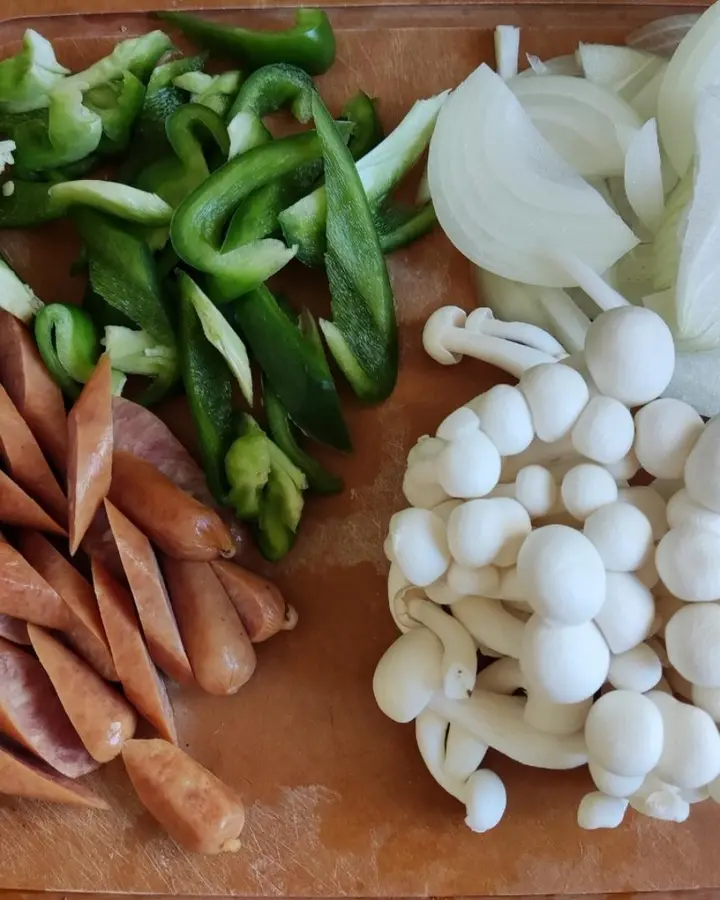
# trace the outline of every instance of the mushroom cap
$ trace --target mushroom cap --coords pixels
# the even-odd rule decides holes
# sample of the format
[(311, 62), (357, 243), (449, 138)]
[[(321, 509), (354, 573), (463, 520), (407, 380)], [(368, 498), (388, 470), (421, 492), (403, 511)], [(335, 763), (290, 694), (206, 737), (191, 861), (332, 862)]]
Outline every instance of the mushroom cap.
[(674, 479), (683, 477), (686, 460), (705, 427), (702, 418), (692, 406), (680, 400), (669, 398), (659, 398), (642, 407), (635, 415), (635, 450), (642, 468), (656, 478)]
[(646, 776), (640, 788), (630, 799), (631, 807), (642, 814), (660, 820), (680, 823), (686, 821), (690, 812), (690, 806), (682, 797), (679, 790), (665, 783), (655, 773), (651, 773)]
[(531, 412), (533, 427), (538, 437), (545, 442), (552, 442), (560, 439), (572, 429), (589, 400), (589, 391), (586, 383), (579, 371), (561, 363), (545, 363), (533, 367), (525, 372), (518, 383), (518, 387), (525, 397)]
[(698, 685), (692, 685), (691, 698), (694, 705), (708, 713), (715, 723), (720, 723), (720, 688), (716, 687), (702, 687)]
[(453, 559), (468, 568), (479, 568), (496, 562), (502, 566), (512, 565), (517, 557), (520, 546), (531, 530), (530, 519), (524, 507), (513, 498), (496, 497), (468, 501), (451, 513), (447, 528), (448, 542)]
[(572, 443), (577, 453), (594, 461), (604, 464), (618, 463), (632, 449), (635, 432), (632, 415), (625, 405), (612, 397), (596, 396), (591, 399), (581, 413), (571, 432)]
[(501, 779), (493, 772), (487, 769), (480, 769), (471, 776), (466, 785), (466, 816), (465, 823), (474, 833), (483, 833), (492, 829), (502, 820), (507, 804), (507, 796), (505, 787)]
[(618, 489), (616, 481), (610, 473), (603, 467), (592, 463), (582, 463), (575, 466), (564, 475), (561, 485), (561, 497), (566, 510), (575, 518), (583, 522), (594, 512), (598, 509), (617, 500), (618, 496)]
[(464, 502), (457, 499), (449, 499), (444, 501), (432, 508), (433, 513), (439, 517), (446, 525), (452, 512)]
[(629, 777), (645, 775), (654, 769), (662, 753), (664, 736), (663, 718), (655, 704), (644, 695), (634, 691), (616, 690), (602, 695), (595, 703), (589, 713), (585, 725), (585, 738), (590, 758), (604, 768), (613, 773)]
[(659, 315), (644, 307), (629, 305), (604, 311), (591, 324), (586, 335), (585, 358), (590, 375), (601, 393), (618, 400), (630, 407), (642, 405), (659, 397), (670, 383), (675, 366), (675, 350), (671, 331)]
[(439, 483), (430, 481), (426, 478), (420, 476), (418, 469), (424, 463), (419, 463), (407, 469), (403, 477), (402, 489), (404, 497), (412, 507), (427, 509), (433, 509), (447, 499), (447, 495)]
[(634, 477), (640, 469), (640, 465), (634, 450), (631, 449), (619, 462), (615, 463), (606, 464), (606, 469), (618, 482), (623, 481), (627, 481)]
[(687, 703), (683, 703), (671, 696), (660, 692), (652, 691), (647, 696), (657, 707), (663, 719), (664, 729), (663, 750), (654, 773), (668, 784), (685, 789), (699, 788), (709, 783), (720, 774), (720, 735), (714, 722), (707, 712)]
[(584, 535), (594, 546), (599, 554), (606, 569), (617, 572), (634, 571), (642, 567), (653, 552), (653, 537), (651, 523), (641, 510), (634, 505), (619, 501), (601, 507), (586, 518), (583, 529)]
[(659, 575), (668, 590), (679, 599), (689, 602), (704, 602), (720, 600), (720, 533), (688, 523), (670, 529), (657, 546), (655, 559)]
[(489, 565), (478, 567), (468, 567), (453, 560), (447, 572), (447, 583), (455, 592), (464, 596), (468, 595), (475, 596), (496, 596), (499, 590), (500, 578), (499, 570), (495, 566)]
[(685, 488), (681, 488), (669, 499), (666, 509), (667, 521), (672, 529), (684, 524), (688, 524), (706, 530), (715, 531), (720, 534), (720, 514), (705, 507), (693, 500)]
[(436, 361), (444, 365), (458, 364), (463, 356), (454, 353), (446, 348), (446, 342), (452, 334), (454, 329), (464, 329), (467, 317), (465, 311), (458, 307), (447, 306), (439, 309), (432, 313), (426, 322), (423, 331), (423, 346), (426, 352)]
[(609, 669), (608, 680), (613, 687), (619, 690), (629, 690), (644, 693), (655, 687), (663, 676), (662, 667), (660, 659), (652, 648), (646, 643), (641, 643), (629, 650), (612, 656)]
[(606, 572), (606, 598), (602, 607), (595, 617), (595, 623), (602, 633), (611, 651), (615, 654), (623, 653), (635, 647), (651, 635), (655, 619), (655, 606), (653, 596), (648, 588), (633, 574), (622, 572)]
[(494, 444), (486, 434), (478, 430), (448, 444), (439, 456), (437, 462), (437, 477), (440, 484), (450, 497), (465, 499), (479, 498), (489, 494), (498, 483), (501, 470), (501, 458)]
[(447, 442), (439, 438), (426, 435), (422, 435), (410, 450), (407, 457), (407, 466), (411, 467), (420, 462), (435, 459), (446, 446)]
[(537, 686), (553, 701), (559, 703), (576, 703), (593, 696), (605, 682), (609, 668), (610, 654), (607, 644), (594, 623), (588, 622), (574, 626), (556, 627), (534, 614), (524, 627), (520, 661), (522, 672), (529, 690)]
[(425, 709), (434, 694), (441, 690), (441, 669), (443, 653), (443, 644), (427, 627), (416, 627), (399, 637), (386, 651), (377, 665), (373, 680), (373, 689), (376, 702), (383, 713), (396, 722), (403, 723), (412, 721)]
[(469, 407), (478, 417), (482, 429), (496, 446), (500, 455), (504, 457), (518, 454), (525, 450), (533, 440), (534, 432), (530, 410), (525, 398), (519, 388), (509, 385), (500, 384), (492, 387), (469, 403)]
[(392, 617), (400, 632), (404, 633), (416, 625), (407, 614), (405, 605), (402, 601), (402, 596), (404, 592), (412, 587), (403, 574), (398, 564), (392, 561), (388, 575), (387, 588), (389, 609)]
[(597, 791), (586, 794), (582, 799), (579, 805), (577, 815), (578, 826), (586, 830), (607, 829), (617, 828), (622, 822), (628, 806), (628, 800), (622, 797), (612, 796)]
[(607, 770), (591, 759), (588, 766), (591, 777), (598, 790), (609, 796), (627, 798), (639, 790), (644, 780), (644, 776), (621, 776)]
[(605, 597), (605, 570), (600, 556), (589, 540), (576, 530), (564, 525), (548, 525), (534, 530), (525, 540), (518, 555), (517, 570), (521, 588), (531, 606), (539, 615), (559, 625), (575, 625), (591, 620), (602, 607)]
[(394, 514), (390, 520), (389, 531), (393, 556), (404, 575), (411, 583), (420, 587), (427, 586), (442, 577), (450, 563), (451, 559), (447, 541), (446, 526), (442, 519), (429, 510), (423, 509), (409, 508)]
[(449, 414), (438, 427), (436, 434), (437, 437), (445, 441), (451, 442), (479, 430), (480, 426), (479, 418), (472, 409), (465, 406), (460, 407)]
[(683, 606), (671, 617), (665, 628), (665, 639), (668, 656), (671, 664), (680, 674), (694, 685), (705, 687), (720, 687), (720, 654), (718, 650), (720, 643), (720, 607), (713, 603), (694, 603)]
[(684, 470), (685, 486), (691, 499), (713, 511), (720, 513), (720, 417), (715, 417), (709, 421), (687, 457)]
[(668, 530), (667, 508), (666, 501), (652, 486), (632, 486), (620, 489), (619, 498), (622, 502), (632, 505), (641, 511), (651, 524), (653, 541), (659, 541)]
[(559, 493), (557, 484), (551, 472), (545, 467), (538, 465), (529, 465), (518, 471), (515, 482), (515, 498), (527, 511), (531, 518), (536, 518), (548, 515), (555, 504)]

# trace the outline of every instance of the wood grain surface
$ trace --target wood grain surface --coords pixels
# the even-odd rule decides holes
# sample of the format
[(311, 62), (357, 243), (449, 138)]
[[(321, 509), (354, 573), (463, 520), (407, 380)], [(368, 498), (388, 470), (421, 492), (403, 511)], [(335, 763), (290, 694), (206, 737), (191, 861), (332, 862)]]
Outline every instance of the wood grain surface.
[[(258, 673), (235, 699), (218, 699), (185, 690), (173, 692), (182, 742), (199, 760), (240, 789), (248, 804), (248, 824), (240, 853), (210, 860), (191, 856), (171, 844), (140, 809), (117, 762), (95, 778), (115, 812), (89, 813), (0, 800), (0, 886), (4, 900), (42, 896), (55, 900), (77, 891), (93, 897), (136, 893), (150, 895), (437, 897), (636, 894), (704, 898), (720, 887), (720, 861), (715, 846), (719, 815), (710, 803), (695, 808), (688, 824), (677, 826), (629, 816), (626, 825), (614, 832), (582, 833), (574, 822), (577, 803), (590, 784), (587, 774), (530, 771), (493, 757), (490, 763), (507, 781), (510, 809), (500, 828), (483, 837), (474, 836), (463, 826), (461, 808), (434, 784), (420, 761), (411, 729), (386, 721), (373, 705), (370, 683), (375, 663), (394, 635), (386, 604), (382, 541), (389, 514), (400, 505), (400, 478), (407, 447), (457, 405), (485, 389), (498, 373), (473, 363), (443, 370), (423, 357), (418, 336), (428, 311), (443, 303), (473, 304), (470, 268), (439, 233), (392, 258), (391, 268), (401, 320), (402, 364), (398, 388), (390, 401), (378, 409), (362, 409), (348, 400), (350, 426), (357, 446), (352, 458), (326, 460), (346, 477), (348, 488), (341, 497), (313, 500), (298, 546), (282, 568), (279, 581), (300, 612), (299, 629), (260, 647)], [(579, 39), (621, 42), (629, 29), (669, 10), (693, 5), (636, 0), (627, 6), (454, 3), (450, 0), (415, 6), (408, 0), (392, 0), (380, 7), (369, 0), (329, 0), (340, 46), (338, 64), (320, 84), (333, 108), (358, 87), (379, 98), (386, 125), (396, 124), (414, 99), (454, 85), (492, 52), (492, 28), (501, 21), (522, 24), (524, 47), (542, 56), (571, 51)], [(12, 17), (36, 16), (35, 27), (57, 42), (61, 60), (78, 68), (108, 51), (118, 38), (152, 28), (152, 20), (136, 10), (226, 7), (231, 0), (0, 0), (0, 56), (15, 48), (26, 24)], [(76, 247), (66, 227), (51, 226), (29, 236), (2, 234), (0, 244), (40, 296), (48, 301), (77, 299), (82, 284), (65, 274)], [(247, 0), (248, 11), (220, 13), (221, 18), (261, 25), (288, 21), (288, 12), (264, 9), (267, 0)], [(294, 300), (318, 295), (317, 283), (300, 282), (291, 286)]]

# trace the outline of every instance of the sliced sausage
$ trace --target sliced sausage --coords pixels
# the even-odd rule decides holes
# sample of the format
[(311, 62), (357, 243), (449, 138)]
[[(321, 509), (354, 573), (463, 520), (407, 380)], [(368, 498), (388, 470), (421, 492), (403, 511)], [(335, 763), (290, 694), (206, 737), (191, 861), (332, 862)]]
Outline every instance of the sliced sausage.
[(65, 536), (67, 532), (56, 522), (24, 491), (4, 472), (0, 471), (0, 522), (21, 527), (30, 528), (55, 534)]
[(142, 804), (175, 841), (190, 851), (205, 854), (237, 851), (240, 847), (239, 837), (245, 824), (244, 806), (240, 795), (180, 749), (160, 740), (131, 740), (125, 744), (122, 755), (129, 777)]
[(27, 623), (21, 620), (5, 614), (0, 614), (0, 637), (17, 644), (26, 645), (30, 643), (29, 637), (27, 631)]
[(0, 612), (28, 622), (54, 629), (63, 630), (69, 626), (70, 618), (68, 608), (58, 593), (30, 564), (18, 551), (6, 542), (0, 542)]
[(136, 713), (124, 698), (112, 688), (82, 660), (43, 629), (30, 624), (28, 631), (33, 647), (42, 666), (52, 683), (66, 713), (88, 752), (99, 764), (108, 762), (119, 754), (125, 741), (133, 737), (137, 723)]
[(6, 390), (0, 386), (0, 453), (10, 474), (16, 483), (36, 499), (52, 516), (58, 522), (64, 525), (67, 515), (67, 500), (59, 484), (30, 429), (11, 400)]
[(148, 539), (113, 504), (106, 500), (105, 509), (131, 591), (151, 658), (170, 677), (182, 684), (190, 684), (194, 681), (191, 669), (156, 556)]
[(2, 742), (0, 746), (0, 794), (15, 796), (55, 803), (105, 810), (110, 809), (106, 802), (83, 785), (57, 773), (44, 763), (17, 747)]
[(75, 554), (95, 514), (109, 492), (112, 470), (113, 430), (112, 423), (112, 376), (109, 355), (103, 354), (68, 416), (68, 467), (67, 471), (68, 491), (68, 519), (71, 556)]
[(197, 683), (208, 693), (222, 696), (236, 693), (249, 679), (255, 670), (256, 658), (254, 649), (238, 615), (210, 563), (182, 561), (164, 557), (162, 563), (168, 589), (183, 640)]
[(166, 689), (148, 653), (134, 609), (132, 598), (126, 589), (116, 581), (111, 576), (98, 560), (92, 559), (93, 582), (103, 622), (119, 677), (127, 697), (135, 707), (158, 731), (167, 740), (177, 743), (174, 717)]
[(114, 681), (118, 680), (109, 646), (92, 586), (62, 554), (42, 535), (36, 532), (22, 531), (19, 535), (18, 545), (21, 553), (32, 566), (61, 597), (69, 611), (69, 621), (64, 630), (71, 644), (86, 661), (106, 680)]
[(0, 646), (0, 732), (30, 750), (60, 773), (70, 778), (77, 778), (98, 768), (98, 763), (90, 757), (73, 727), (47, 675), (38, 660), (12, 643), (1, 641)]
[(280, 590), (271, 582), (230, 561), (219, 560), (213, 562), (212, 566), (239, 615), (251, 641), (256, 644), (265, 641), (279, 631), (293, 629), (297, 623), (298, 617), (294, 608), (286, 604)]
[(62, 392), (50, 375), (37, 350), (33, 337), (19, 320), (4, 310), (0, 310), (0, 382), (50, 460), (61, 474), (65, 472), (67, 461), (67, 422)]
[(197, 501), (188, 493), (179, 489), (154, 466), (124, 451), (117, 451), (113, 456), (113, 475), (109, 498), (143, 533), (167, 555), (175, 558), (201, 561), (233, 555), (235, 550), (231, 535), (215, 511)]

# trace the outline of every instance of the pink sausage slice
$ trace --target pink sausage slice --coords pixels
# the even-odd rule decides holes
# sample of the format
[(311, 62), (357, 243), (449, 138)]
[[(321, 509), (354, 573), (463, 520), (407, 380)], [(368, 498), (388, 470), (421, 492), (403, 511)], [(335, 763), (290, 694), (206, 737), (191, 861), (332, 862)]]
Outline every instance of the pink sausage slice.
[(19, 552), (6, 542), (0, 540), (0, 612), (22, 620), (53, 629), (64, 630), (69, 626), (71, 620), (68, 609), (62, 598), (54, 589), (27, 561)]
[(108, 804), (86, 787), (54, 771), (44, 763), (19, 748), (6, 744), (0, 744), (0, 794), (8, 795), (54, 803), (104, 810), (110, 809)]
[(56, 522), (21, 488), (4, 472), (0, 471), (0, 522), (16, 526), (30, 528), (63, 536), (67, 535), (65, 530)]

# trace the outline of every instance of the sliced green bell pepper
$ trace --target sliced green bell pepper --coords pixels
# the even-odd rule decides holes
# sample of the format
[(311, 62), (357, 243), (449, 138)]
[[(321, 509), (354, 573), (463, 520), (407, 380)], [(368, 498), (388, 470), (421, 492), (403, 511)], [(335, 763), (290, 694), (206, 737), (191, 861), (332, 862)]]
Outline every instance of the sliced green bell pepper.
[(18, 275), (4, 254), (0, 250), (0, 307), (25, 323), (29, 323), (38, 312), (43, 309), (43, 303), (32, 290)]
[(164, 32), (158, 30), (119, 42), (108, 56), (96, 62), (86, 69), (67, 78), (65, 83), (81, 86), (84, 91), (121, 78), (126, 72), (130, 72), (143, 83), (147, 82), (159, 59), (172, 48), (172, 42)]
[(253, 70), (272, 63), (287, 63), (297, 66), (314, 75), (325, 73), (334, 63), (336, 48), (335, 37), (327, 14), (320, 9), (297, 9), (294, 26), (281, 31), (261, 31), (223, 25), (187, 13), (166, 11), (157, 13), (160, 18), (177, 26), (182, 32), (202, 46), (235, 59), (245, 68)]
[(59, 218), (63, 215), (64, 211), (57, 202), (51, 200), (49, 192), (52, 185), (48, 183), (32, 182), (15, 178), (4, 183), (12, 183), (13, 187), (12, 193), (8, 195), (0, 193), (0, 229), (24, 228), (29, 227)]
[(383, 140), (384, 135), (383, 128), (376, 107), (375, 101), (366, 94), (360, 91), (348, 100), (341, 111), (341, 118), (353, 123), (353, 132), (348, 143), (348, 149), (355, 160), (362, 158)]
[(215, 76), (200, 72), (192, 72), (177, 77), (174, 81), (174, 85), (190, 93), (190, 103), (206, 106), (213, 110), (223, 118), (227, 115), (231, 107), (242, 82), (242, 75), (238, 70), (224, 72)]
[[(196, 188), (210, 176), (211, 168), (215, 168), (216, 163), (226, 161), (229, 150), (229, 140), (226, 126), (218, 114), (210, 108), (196, 104), (187, 104), (176, 109), (166, 120), (166, 135), (174, 155), (151, 164), (138, 175), (136, 183), (139, 188), (157, 194), (171, 206), (176, 207)], [(214, 149), (217, 159), (208, 161)]]
[(385, 204), (375, 216), (375, 222), (378, 232), (383, 252), (387, 254), (412, 243), (433, 229), (437, 222), (437, 218), (431, 201), (415, 206), (405, 206), (397, 204)]
[(173, 210), (163, 199), (156, 195), (121, 183), (91, 179), (87, 180), (67, 181), (50, 186), (48, 193), (50, 203), (63, 214), (71, 207), (80, 206), (97, 209), (129, 222), (150, 227), (156, 227), (166, 225), (171, 221)]
[(363, 185), (350, 153), (336, 125), (320, 97), (316, 95), (313, 104), (314, 120), (323, 148), (327, 210), (326, 235), (327, 239), (326, 266), (331, 296), (332, 321), (321, 321), (320, 325), (332, 355), (360, 399), (371, 403), (387, 399), (396, 382), (398, 361), (397, 328), (393, 294), (385, 260)]
[(107, 325), (104, 330), (103, 342), (114, 372), (124, 377), (128, 375), (138, 375), (150, 378), (151, 384), (142, 394), (141, 402), (150, 405), (162, 399), (176, 383), (178, 379), (179, 364), (176, 347), (172, 345), (158, 344), (146, 331), (125, 326)]
[(232, 401), (233, 381), (229, 368), (219, 352), (206, 339), (201, 322), (194, 308), (193, 296), (199, 289), (188, 275), (181, 271), (178, 275), (180, 298), (180, 344), (182, 377), (196, 429), (203, 460), (203, 466), (210, 488), (219, 504), (225, 502), (229, 486), (225, 473), (225, 459), (234, 437), (234, 417)]
[(58, 63), (51, 43), (34, 30), (27, 29), (23, 38), (23, 49), (16, 55), (0, 62), (0, 109), (9, 112), (23, 112), (47, 107), (49, 103), (49, 95), (58, 84), (69, 74), (69, 70)]
[(123, 73), (121, 78), (92, 88), (85, 93), (84, 102), (87, 107), (99, 116), (102, 122), (103, 138), (99, 149), (106, 154), (113, 155), (124, 151), (129, 143), (135, 122), (143, 106), (146, 90), (144, 84), (131, 71)]
[(100, 354), (100, 347), (95, 327), (89, 315), (77, 306), (56, 303), (45, 306), (35, 318), (34, 331), (38, 350), (53, 378), (70, 400), (76, 399), (93, 372)]

